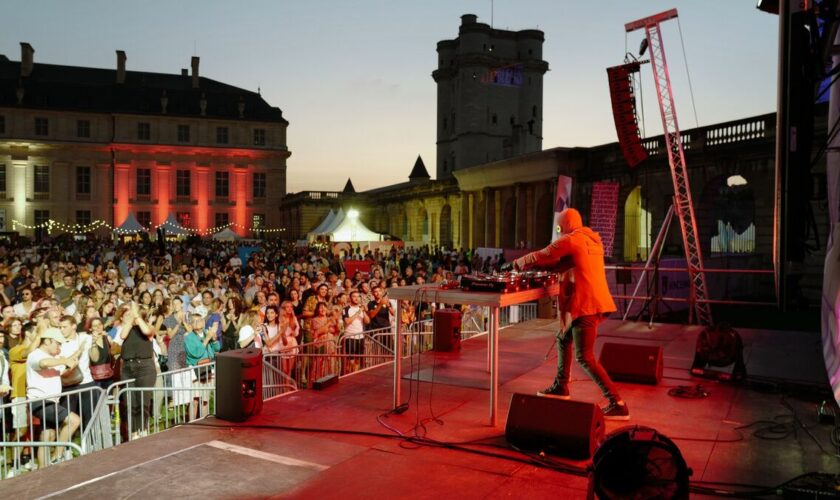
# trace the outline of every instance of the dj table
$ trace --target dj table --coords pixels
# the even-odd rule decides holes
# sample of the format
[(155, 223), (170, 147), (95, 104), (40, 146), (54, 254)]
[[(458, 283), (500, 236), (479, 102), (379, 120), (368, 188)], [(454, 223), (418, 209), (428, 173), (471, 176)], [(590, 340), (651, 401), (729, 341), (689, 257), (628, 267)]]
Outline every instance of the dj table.
[[(389, 298), (398, 300), (396, 315), (399, 319), (401, 312), (400, 300), (408, 300), (414, 302), (434, 302), (488, 307), (490, 309), (488, 338), (490, 382), (490, 425), (495, 427), (497, 420), (499, 368), (499, 308), (537, 300), (549, 296), (556, 296), (560, 291), (557, 283), (544, 287), (539, 287), (521, 291), (504, 293), (463, 291), (459, 289), (441, 289), (434, 284), (389, 288), (388, 292)], [(396, 347), (394, 355), (394, 375), (393, 408), (399, 407), (401, 403), (401, 362), (400, 349)], [(401, 338), (394, 345), (401, 346)]]

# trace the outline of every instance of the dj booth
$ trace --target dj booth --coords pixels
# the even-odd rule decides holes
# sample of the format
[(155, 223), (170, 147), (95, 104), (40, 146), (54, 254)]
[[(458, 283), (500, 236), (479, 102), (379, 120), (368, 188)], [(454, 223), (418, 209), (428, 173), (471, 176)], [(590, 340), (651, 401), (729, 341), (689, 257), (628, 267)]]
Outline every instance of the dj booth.
[[(396, 317), (401, 317), (401, 300), (417, 302), (456, 304), (488, 307), (490, 311), (489, 319), (488, 340), (490, 383), (490, 393), (489, 424), (495, 427), (497, 420), (499, 374), (499, 309), (503, 307), (534, 301), (549, 296), (556, 296), (559, 292), (559, 285), (550, 279), (541, 285), (519, 291), (484, 292), (441, 288), (436, 284), (418, 285), (390, 288), (388, 292), (389, 298), (397, 300)], [(393, 406), (394, 410), (401, 405), (401, 377), (402, 361), (399, 348), (394, 351), (394, 375)], [(402, 345), (399, 338), (396, 345)]]

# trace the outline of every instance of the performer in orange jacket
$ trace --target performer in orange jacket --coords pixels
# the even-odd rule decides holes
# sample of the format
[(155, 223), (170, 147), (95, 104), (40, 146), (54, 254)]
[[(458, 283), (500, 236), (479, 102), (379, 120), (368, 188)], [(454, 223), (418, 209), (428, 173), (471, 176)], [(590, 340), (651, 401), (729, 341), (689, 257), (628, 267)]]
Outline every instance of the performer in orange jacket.
[(559, 218), (562, 235), (542, 250), (530, 253), (516, 260), (513, 265), (517, 269), (526, 269), (530, 267), (551, 268), (571, 266), (574, 280), (574, 293), (564, 302), (561, 320), (565, 314), (571, 317), (571, 327), (561, 324), (561, 330), (557, 332), (558, 360), (558, 369), (553, 385), (537, 394), (569, 399), (568, 383), (570, 379), (571, 357), (570, 343), (574, 341), (575, 359), (598, 386), (609, 403), (603, 410), (606, 419), (629, 420), (629, 410), (606, 372), (594, 357), (594, 346), (598, 325), (611, 313), (617, 311), (609, 290), (605, 275), (603, 247), (598, 233), (583, 225), (580, 213), (576, 209), (569, 208), (562, 211)]

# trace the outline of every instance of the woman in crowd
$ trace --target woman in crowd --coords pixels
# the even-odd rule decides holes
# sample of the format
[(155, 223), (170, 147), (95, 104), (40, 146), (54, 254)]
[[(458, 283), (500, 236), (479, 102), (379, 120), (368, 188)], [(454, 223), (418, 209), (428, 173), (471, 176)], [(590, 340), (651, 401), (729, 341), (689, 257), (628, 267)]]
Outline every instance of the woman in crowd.
[(169, 313), (164, 322), (168, 339), (167, 364), (170, 372), (168, 384), (172, 389), (171, 406), (176, 412), (176, 419), (180, 421), (186, 420), (188, 416), (194, 413), (190, 411), (190, 404), (192, 400), (190, 388), (192, 383), (193, 370), (184, 370), (188, 368), (186, 356), (184, 320), (185, 316), (180, 298), (175, 298), (170, 302)]
[(337, 371), (334, 367), (336, 359), (334, 355), (336, 351), (336, 339), (338, 338), (339, 330), (335, 315), (330, 314), (330, 308), (326, 302), (319, 302), (316, 307), (315, 314), (310, 323), (310, 328), (314, 339), (313, 344), (313, 351), (316, 356), (315, 360), (311, 363), (309, 379), (313, 381), (330, 373), (336, 373)]
[(111, 354), (111, 343), (105, 331), (103, 321), (99, 318), (93, 318), (90, 323), (90, 333), (92, 337), (92, 341), (89, 354), (90, 360), (90, 371), (93, 377), (95, 384), (101, 388), (106, 389), (113, 381), (114, 377), (113, 366), (112, 367), (113, 358)]
[[(153, 341), (154, 331), (140, 312), (137, 304), (133, 303), (124, 309), (120, 318), (120, 326), (117, 336), (122, 344), (121, 353), (122, 359), (121, 380), (134, 379), (133, 387), (154, 387), (157, 374), (155, 366)], [(129, 398), (129, 430), (133, 439), (139, 436), (147, 427), (151, 414), (152, 393), (142, 390), (139, 395), (133, 392)]]
[(283, 338), (280, 334), (280, 316), (277, 307), (272, 305), (273, 306), (266, 306), (265, 313), (265, 318), (263, 322), (265, 334), (265, 347), (267, 352), (274, 353), (279, 352), (283, 346)]
[[(211, 363), (215, 360), (216, 353), (220, 351), (220, 345), (213, 331), (205, 328), (205, 321), (199, 314), (193, 314), (185, 328), (187, 332), (184, 339), (187, 365), (196, 367), (193, 380), (200, 387), (204, 387), (211, 383), (212, 375)], [(198, 417), (205, 416), (209, 408), (209, 396), (205, 391), (198, 391), (193, 395), (192, 400), (198, 410)]]
[(251, 309), (242, 313), (240, 320), (240, 326), (238, 332), (237, 344), (239, 348), (251, 348), (262, 349), (265, 329), (264, 324), (260, 321), (258, 313)]
[(295, 364), (295, 357), (298, 353), (297, 345), (300, 332), (300, 324), (295, 314), (292, 304), (288, 301), (284, 301), (281, 305), (282, 313), (279, 320), (279, 329), (281, 341), (282, 364), (282, 368), (285, 373), (291, 374)]
[(304, 303), (300, 298), (300, 292), (298, 289), (292, 288), (289, 293), (289, 301), (292, 305), (296, 316), (299, 317), (302, 315)]
[(222, 322), (222, 351), (237, 349), (238, 332), (242, 306), (239, 297), (232, 296), (227, 298), (221, 320)]

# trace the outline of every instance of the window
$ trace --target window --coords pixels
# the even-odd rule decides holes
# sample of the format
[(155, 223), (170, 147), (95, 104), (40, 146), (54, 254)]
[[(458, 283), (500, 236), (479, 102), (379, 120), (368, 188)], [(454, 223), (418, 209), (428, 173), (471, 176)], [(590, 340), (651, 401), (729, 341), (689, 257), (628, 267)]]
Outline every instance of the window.
[(147, 122), (139, 122), (137, 130), (137, 140), (150, 140), (150, 124)]
[(725, 187), (721, 178), (716, 185), (710, 182), (710, 186), (714, 186), (717, 193), (714, 204), (714, 214), (718, 233), (711, 238), (711, 252), (713, 256), (754, 253), (756, 232), (755, 219), (755, 200), (751, 185), (749, 185), (747, 179), (739, 174), (728, 176), (725, 180)]
[(1, 115), (0, 116), (0, 134), (5, 134), (5, 116)]
[(190, 195), (191, 187), (190, 170), (177, 170), (176, 175), (176, 197), (189, 197)]
[[(49, 210), (34, 210), (34, 223), (36, 227), (35, 231), (35, 235), (36, 241), (41, 242), (45, 237), (48, 233), (48, 228), (46, 225), (50, 219), (50, 215)], [(42, 225), (44, 227), (37, 227)]]
[(216, 144), (228, 144), (228, 137), (229, 133), (228, 131), (228, 127), (216, 127)]
[(636, 186), (630, 193), (625, 201), (624, 222), (624, 260), (630, 262), (646, 261), (651, 247), (651, 236), (652, 216), (651, 212), (644, 209), (645, 201), (642, 194), (641, 186)]
[(36, 199), (42, 199), (48, 196), (50, 191), (49, 166), (34, 166), (34, 192)]
[(177, 127), (177, 141), (181, 143), (186, 143), (190, 141), (190, 126), (188, 125), (179, 124)]
[(91, 168), (87, 166), (76, 166), (76, 194), (88, 197), (91, 193)]
[(137, 211), (137, 219), (140, 225), (146, 228), (151, 228), (151, 212), (147, 211)]
[(4, 165), (0, 165), (0, 193), (5, 193), (6, 191), (6, 166)]
[(227, 198), (229, 195), (229, 172), (216, 172), (215, 177), (215, 196), (218, 198)]
[(145, 168), (138, 168), (136, 172), (136, 192), (137, 196), (150, 196), (151, 192), (151, 169)]
[(264, 198), (266, 194), (266, 173), (253, 173), (253, 198)]
[(229, 214), (225, 212), (223, 213), (215, 213), (215, 227), (218, 228), (229, 225)]
[(87, 226), (91, 224), (91, 219), (92, 219), (90, 210), (76, 210), (76, 224), (80, 226)]
[(254, 145), (261, 146), (266, 145), (266, 129), (254, 129), (253, 136), (254, 134)]
[(90, 120), (77, 120), (77, 137), (82, 138), (90, 138)]
[(191, 227), (191, 216), (190, 212), (177, 212), (177, 221), (179, 225), (185, 228)]
[(264, 214), (260, 214), (254, 213), (252, 219), (252, 231), (259, 232), (264, 229), (265, 222), (265, 218)]
[(49, 123), (47, 118), (39, 117), (35, 117), (35, 135), (43, 136), (47, 136), (49, 133)]

